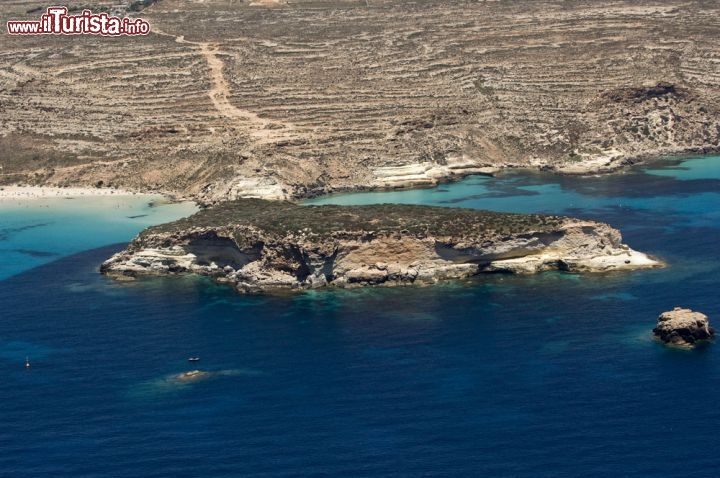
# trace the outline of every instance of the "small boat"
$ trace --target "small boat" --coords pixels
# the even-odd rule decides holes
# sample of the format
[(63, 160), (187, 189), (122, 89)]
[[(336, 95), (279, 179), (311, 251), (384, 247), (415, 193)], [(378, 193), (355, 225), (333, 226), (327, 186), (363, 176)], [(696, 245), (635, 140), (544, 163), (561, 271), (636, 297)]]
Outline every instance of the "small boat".
[(197, 362), (201, 359), (198, 357), (191, 357), (187, 359), (189, 360), (187, 361), (192, 362)]
[(30, 368), (30, 366), (29, 357), (26, 356), (25, 364), (25, 368)]

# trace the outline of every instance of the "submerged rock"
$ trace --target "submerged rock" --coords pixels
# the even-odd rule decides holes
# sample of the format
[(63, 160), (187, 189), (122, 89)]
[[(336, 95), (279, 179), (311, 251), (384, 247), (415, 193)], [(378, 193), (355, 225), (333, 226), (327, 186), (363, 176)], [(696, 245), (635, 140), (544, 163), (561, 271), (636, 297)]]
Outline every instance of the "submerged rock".
[(704, 314), (687, 309), (677, 307), (671, 311), (663, 312), (658, 318), (657, 326), (653, 330), (654, 335), (666, 344), (676, 346), (690, 348), (696, 346), (698, 342), (709, 341), (714, 337), (715, 331), (709, 324), (708, 317)]
[(185, 372), (171, 376), (173, 377), (170, 378), (179, 382), (188, 382), (195, 381), (208, 378), (212, 375), (210, 372), (198, 370), (194, 370)]
[(193, 273), (210, 277), (219, 282), (232, 284), (238, 291), (258, 291), (272, 289), (304, 289), (329, 286), (340, 287), (434, 283), (441, 280), (463, 278), (483, 273), (534, 273), (553, 269), (571, 272), (598, 272), (658, 267), (661, 263), (624, 245), (619, 231), (606, 224), (557, 216), (500, 213), (467, 209), (404, 205), (338, 206), (305, 206), (284, 202), (244, 199), (218, 205), (176, 222), (149, 228), (132, 241), (127, 249), (115, 255), (102, 265), (101, 272), (114, 276), (165, 275)]
[(136, 399), (151, 400), (160, 395), (164, 395), (178, 393), (186, 391), (199, 384), (210, 380), (235, 377), (249, 377), (258, 376), (263, 373), (257, 370), (245, 369), (203, 370), (196, 369), (178, 373), (169, 374), (136, 384), (128, 390), (128, 395)]

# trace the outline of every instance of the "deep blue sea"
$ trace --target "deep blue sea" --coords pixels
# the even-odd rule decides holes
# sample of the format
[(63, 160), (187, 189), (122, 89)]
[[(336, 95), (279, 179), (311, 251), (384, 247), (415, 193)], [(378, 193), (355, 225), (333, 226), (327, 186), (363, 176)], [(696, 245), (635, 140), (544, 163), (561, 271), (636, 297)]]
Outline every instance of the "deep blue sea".
[[(558, 213), (605, 221), (621, 229), (628, 245), (666, 260), (666, 269), (597, 275), (550, 273), (529, 277), (495, 275), (430, 287), (317, 291), (285, 296), (243, 296), (198, 278), (148, 279), (120, 284), (97, 274), (98, 265), (146, 225), (189, 213), (189, 205), (147, 207), (143, 202), (91, 207), (85, 198), (48, 206), (0, 204), (0, 476), (17, 477), (496, 477), (717, 477), (720, 459), (720, 343), (693, 351), (671, 350), (653, 341), (650, 334), (659, 313), (679, 305), (703, 311), (720, 327), (720, 157), (666, 163), (613, 176), (580, 178), (516, 172), (494, 178), (474, 177), (434, 189), (328, 197), (315, 202), (404, 202), (513, 211)], [(202, 380), (182, 382), (173, 376), (196, 368), (213, 373)]]

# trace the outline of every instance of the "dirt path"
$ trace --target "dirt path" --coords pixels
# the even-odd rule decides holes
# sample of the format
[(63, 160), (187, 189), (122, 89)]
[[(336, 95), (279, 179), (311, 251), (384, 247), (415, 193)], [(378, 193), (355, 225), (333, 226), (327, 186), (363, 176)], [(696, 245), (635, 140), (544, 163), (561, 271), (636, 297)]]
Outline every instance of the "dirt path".
[[(177, 43), (186, 44), (198, 47), (200, 52), (204, 57), (209, 67), (212, 86), (208, 94), (216, 110), (225, 117), (242, 123), (243, 126), (250, 127), (250, 134), (258, 144), (263, 144), (292, 139), (295, 135), (291, 132), (295, 127), (291, 124), (282, 122), (275, 122), (262, 118), (255, 113), (251, 111), (238, 108), (230, 102), (231, 91), (223, 71), (225, 66), (222, 60), (218, 55), (219, 45), (214, 43), (204, 42), (194, 42), (186, 40), (184, 36), (177, 36), (166, 33), (154, 26), (153, 33), (173, 38)], [(272, 124), (275, 128), (268, 128)]]

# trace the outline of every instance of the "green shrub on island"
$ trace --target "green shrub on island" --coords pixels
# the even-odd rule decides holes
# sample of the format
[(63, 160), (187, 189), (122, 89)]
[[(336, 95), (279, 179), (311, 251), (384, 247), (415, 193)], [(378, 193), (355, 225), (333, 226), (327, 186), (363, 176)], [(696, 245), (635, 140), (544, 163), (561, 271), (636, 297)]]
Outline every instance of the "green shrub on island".
[(414, 205), (384, 204), (353, 206), (325, 205), (304, 206), (288, 202), (279, 202), (256, 199), (241, 199), (234, 201), (228, 201), (203, 210), (187, 218), (147, 229), (143, 235), (165, 232), (178, 232), (194, 227), (214, 227), (230, 225), (252, 225), (267, 232), (283, 236), (301, 231), (319, 235), (330, 235), (337, 232), (372, 232), (376, 234), (400, 233), (416, 236), (449, 236), (462, 237), (483, 235), (487, 233), (514, 234), (531, 231), (548, 232), (558, 228), (563, 221), (563, 217), (534, 214), (503, 213), (469, 209)]

